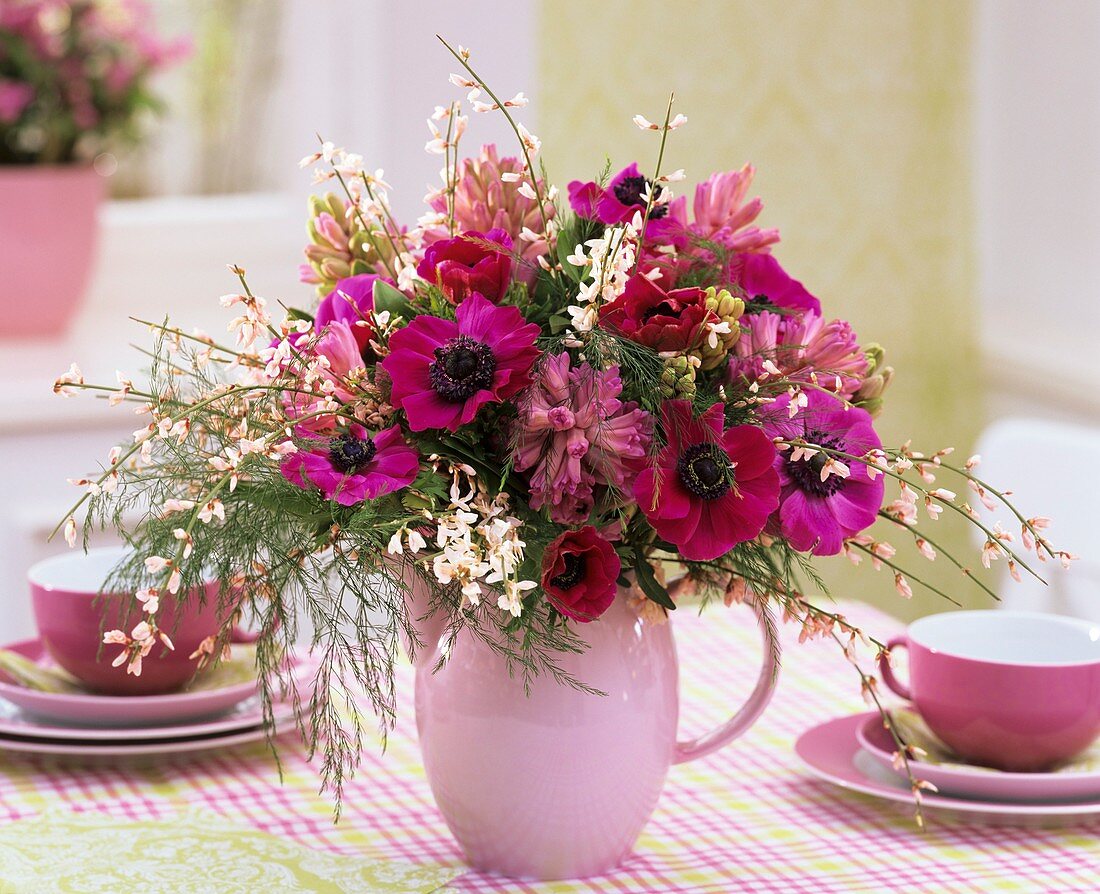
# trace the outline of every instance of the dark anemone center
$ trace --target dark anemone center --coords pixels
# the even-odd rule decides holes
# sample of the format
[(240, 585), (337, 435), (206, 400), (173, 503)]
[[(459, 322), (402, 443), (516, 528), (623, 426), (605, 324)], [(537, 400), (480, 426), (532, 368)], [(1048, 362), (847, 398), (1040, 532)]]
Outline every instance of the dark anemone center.
[(728, 455), (719, 445), (712, 443), (702, 443), (693, 446), (684, 452), (679, 459), (677, 470), (681, 481), (687, 490), (696, 496), (706, 500), (716, 499), (724, 495), (732, 488), (735, 479), (733, 464)]
[[(624, 178), (614, 187), (614, 194), (621, 203), (628, 206), (645, 206), (647, 203), (644, 197), (647, 185), (652, 188), (652, 181), (642, 176), (632, 176)], [(650, 211), (649, 218), (653, 220), (662, 218), (667, 214), (668, 210), (667, 206), (654, 204)]]
[(564, 553), (562, 559), (564, 566), (564, 570), (549, 581), (551, 585), (562, 590), (568, 590), (580, 583), (584, 578), (586, 569), (587, 559), (586, 554)]
[(750, 299), (745, 308), (745, 314), (757, 313), (767, 311), (776, 306), (767, 294), (757, 294)]
[(433, 389), (445, 400), (456, 403), (465, 401), (480, 390), (491, 386), (496, 368), (496, 360), (490, 347), (467, 336), (463, 335), (451, 339), (434, 351), (435, 360), (429, 365), (429, 376)]
[(372, 460), (376, 453), (376, 445), (369, 439), (363, 439), (350, 435), (344, 435), (331, 439), (329, 447), (329, 456), (334, 468), (346, 474), (352, 474)]
[[(808, 459), (791, 460), (790, 455), (793, 449), (788, 450), (785, 458), (786, 470), (795, 484), (803, 491), (817, 497), (827, 497), (837, 492), (843, 485), (845, 479), (837, 475), (830, 475), (822, 482), (821, 473), (830, 455), (820, 450)], [(832, 450), (842, 450), (844, 446), (841, 439), (820, 431), (813, 431), (806, 434), (805, 439), (812, 444)]]
[(655, 316), (661, 315), (676, 318), (679, 312), (678, 308), (666, 299), (656, 305), (646, 310), (643, 314), (643, 322), (647, 322)]

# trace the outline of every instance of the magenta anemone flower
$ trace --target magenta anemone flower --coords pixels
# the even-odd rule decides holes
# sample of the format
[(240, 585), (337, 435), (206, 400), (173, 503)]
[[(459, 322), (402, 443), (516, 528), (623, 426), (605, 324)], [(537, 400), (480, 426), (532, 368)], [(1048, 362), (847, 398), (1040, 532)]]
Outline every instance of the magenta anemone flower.
[(456, 321), (421, 314), (389, 338), (390, 354), (380, 363), (392, 381), (391, 403), (406, 413), (410, 430), (417, 431), (434, 428), (446, 428), (453, 431), (472, 421), (483, 404), (510, 398), (531, 383), (531, 368), (539, 353), (535, 341), (540, 331), (538, 324), (527, 324), (517, 307), (495, 305), (476, 292), (456, 307)]
[[(567, 185), (571, 207), (578, 216), (612, 225), (628, 223), (637, 215), (644, 216), (648, 199), (647, 192), (655, 187), (652, 181), (641, 174), (636, 163), (632, 163), (613, 177), (605, 189), (594, 182), (573, 181)], [(678, 225), (670, 227), (668, 205), (655, 205), (650, 209), (646, 238), (658, 242), (670, 233), (678, 229)]]
[(373, 311), (373, 290), (375, 282), (380, 279), (392, 285), (391, 281), (372, 273), (356, 275), (339, 280), (331, 292), (322, 299), (315, 314), (315, 331), (320, 332), (328, 325), (337, 321), (344, 323), (348, 326), (361, 352), (365, 353), (374, 334), (373, 325), (363, 325), (370, 322), (370, 315)]
[(536, 511), (547, 505), (552, 519), (562, 524), (577, 524), (586, 520), (593, 510), (595, 495), (610, 488), (619, 493), (628, 493), (636, 475), (644, 463), (649, 444), (651, 426), (649, 414), (632, 403), (620, 400), (622, 384), (617, 366), (599, 372), (586, 363), (572, 368), (569, 353), (547, 356), (539, 366), (536, 382), (522, 397), (515, 465), (518, 472), (532, 470), (530, 480), (530, 505)]
[(419, 472), (419, 454), (405, 442), (399, 427), (392, 426), (371, 437), (361, 425), (351, 424), (346, 432), (328, 440), (316, 442), (316, 447), (291, 454), (284, 459), (281, 465), (282, 476), (302, 489), (319, 488), (326, 499), (348, 506), (379, 497), (410, 485)]
[[(782, 489), (779, 509), (769, 523), (769, 531), (783, 536), (797, 550), (818, 555), (834, 555), (842, 551), (844, 540), (861, 532), (875, 521), (884, 496), (884, 477), (880, 474), (872, 478), (865, 463), (845, 458), (834, 458), (843, 466), (826, 467), (830, 455), (819, 451), (811, 454), (791, 448), (779, 453), (776, 464)], [(792, 441), (799, 439), (851, 456), (860, 457), (882, 446), (869, 414), (862, 409), (847, 407), (837, 399), (820, 391), (803, 392), (809, 403), (792, 418), (789, 414), (790, 396), (784, 395), (762, 412), (767, 435)]]
[(637, 503), (659, 535), (677, 546), (682, 556), (691, 560), (708, 561), (723, 555), (738, 543), (757, 537), (779, 502), (779, 478), (775, 468), (776, 449), (763, 430), (748, 424), (724, 430), (724, 403), (713, 404), (699, 418), (693, 418), (689, 400), (668, 400), (662, 405), (662, 423), (668, 442), (658, 455), (656, 467), (647, 467), (638, 477), (635, 487)]
[(591, 525), (575, 530), (566, 531), (548, 545), (543, 555), (541, 581), (543, 589), (552, 605), (561, 613), (582, 623), (590, 622), (602, 615), (613, 602), (617, 591), (617, 580), (621, 571), (621, 561), (612, 545)]
[(747, 301), (751, 302), (748, 312), (752, 313), (752, 305), (772, 306), (797, 312), (810, 311), (820, 316), (821, 308), (819, 300), (807, 291), (801, 282), (790, 277), (772, 255), (760, 253), (739, 254), (732, 265), (731, 280), (743, 288)]
[[(418, 275), (428, 282), (438, 286), (450, 302), (457, 305), (474, 293), (479, 293), (495, 303), (503, 298), (511, 282), (513, 241), (504, 229), (494, 228), (486, 233), (467, 231), (454, 238), (437, 241), (427, 247), (417, 269)], [(496, 243), (501, 249), (495, 249), (486, 243)]]

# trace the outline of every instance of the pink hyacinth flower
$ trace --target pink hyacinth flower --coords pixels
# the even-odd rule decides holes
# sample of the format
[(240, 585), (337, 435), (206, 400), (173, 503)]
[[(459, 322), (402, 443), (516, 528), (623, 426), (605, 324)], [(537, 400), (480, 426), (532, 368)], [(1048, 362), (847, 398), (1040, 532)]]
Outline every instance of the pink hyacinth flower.
[[(525, 174), (524, 162), (514, 157), (500, 158), (495, 144), (483, 145), (477, 157), (463, 160), (459, 169), (454, 198), (454, 213), (458, 231), (475, 231), (488, 234), (493, 229), (502, 229), (516, 245), (523, 262), (515, 274), (529, 285), (537, 273), (537, 257), (547, 254), (548, 246), (545, 239), (528, 240), (523, 238), (525, 227), (530, 233), (542, 234), (543, 225), (537, 201), (521, 194), (522, 181), (506, 182), (501, 179), (502, 174)], [(450, 237), (446, 227), (439, 226), (424, 232), (424, 243), (429, 244)], [(433, 210), (444, 214), (448, 213), (446, 193), (432, 196), (429, 203)], [(556, 208), (549, 202), (544, 202), (544, 212), (547, 220), (553, 218)], [(546, 188), (541, 178), (538, 182), (541, 195), (546, 196)]]
[(775, 229), (762, 229), (752, 224), (762, 211), (763, 205), (759, 198), (745, 200), (755, 172), (752, 164), (746, 164), (740, 170), (714, 174), (696, 187), (693, 206), (694, 222), (688, 223), (686, 196), (675, 199), (670, 206), (670, 218), (678, 222), (688, 234), (719, 243), (730, 250), (744, 253), (769, 251), (771, 245), (779, 241), (779, 231)]
[(531, 506), (537, 510), (549, 505), (552, 519), (570, 525), (584, 521), (592, 511), (596, 489), (628, 493), (648, 451), (651, 425), (648, 413), (633, 404), (620, 401), (622, 385), (617, 366), (601, 372), (584, 363), (572, 369), (568, 353), (549, 356), (539, 367), (537, 381), (526, 393), (520, 421), (520, 434), (514, 463), (517, 471), (530, 471)]

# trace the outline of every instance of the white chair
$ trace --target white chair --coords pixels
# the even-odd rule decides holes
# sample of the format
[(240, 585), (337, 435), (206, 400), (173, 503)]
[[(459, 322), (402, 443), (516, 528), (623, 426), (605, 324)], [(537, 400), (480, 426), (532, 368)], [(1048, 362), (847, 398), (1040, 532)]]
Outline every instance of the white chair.
[(1058, 613), (1100, 622), (1100, 429), (1032, 419), (1005, 419), (994, 424), (981, 435), (977, 449), (983, 459), (976, 473), (999, 490), (1011, 489), (1011, 502), (1027, 517), (1043, 515), (1053, 519), (1046, 534), (1056, 549), (1064, 549), (1080, 557), (1067, 572), (1057, 561), (1035, 562), (1034, 553), (1023, 554), (1018, 521), (1002, 506), (992, 513), (983, 509), (972, 491), (966, 495), (973, 506), (981, 509), (984, 518), (999, 521), (1016, 536), (1013, 545), (1047, 581), (1047, 587), (1023, 571), (1023, 583), (1011, 581), (1003, 561), (999, 562), (1001, 607)]

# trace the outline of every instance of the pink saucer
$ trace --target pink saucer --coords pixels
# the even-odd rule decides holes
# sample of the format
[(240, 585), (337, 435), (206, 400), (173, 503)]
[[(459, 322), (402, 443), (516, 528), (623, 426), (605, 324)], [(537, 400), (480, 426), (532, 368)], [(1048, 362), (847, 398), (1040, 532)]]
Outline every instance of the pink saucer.
[[(957, 765), (945, 766), (911, 760), (910, 766), (914, 775), (935, 785), (941, 794), (1015, 802), (1045, 802), (1100, 799), (1100, 772), (1027, 773), (994, 771)], [(896, 748), (888, 731), (884, 727), (876, 711), (857, 730), (857, 740), (869, 754), (890, 770), (904, 777), (904, 772), (894, 770), (892, 756)]]
[[(146, 756), (183, 754), (224, 748), (261, 741), (268, 737), (263, 726), (255, 726), (248, 729), (171, 739), (150, 739), (110, 742), (90, 742), (64, 739), (22, 738), (0, 735), (0, 751), (82, 758), (120, 758)], [(286, 735), (295, 729), (292, 722), (284, 723), (283, 728), (278, 728), (278, 714), (274, 736)], [(293, 719), (293, 710), (281, 718), (285, 721)]]
[[(256, 682), (252, 680), (214, 689), (150, 696), (114, 696), (79, 693), (53, 693), (30, 689), (9, 681), (4, 675), (0, 675), (0, 697), (26, 711), (50, 720), (84, 727), (143, 726), (183, 722), (223, 713), (256, 693)], [(45, 666), (54, 666), (40, 640), (32, 639), (11, 644), (5, 647)]]
[[(819, 778), (848, 790), (895, 802), (913, 805), (913, 799), (906, 782), (860, 747), (856, 734), (872, 718), (878, 718), (877, 712), (868, 712), (830, 720), (813, 727), (802, 734), (794, 745), (796, 753), (810, 771)], [(1050, 821), (1079, 823), (1100, 821), (1100, 800), (1039, 803), (1009, 803), (994, 800), (958, 798), (926, 792), (921, 800), (928, 811), (943, 811), (964, 818), (992, 823), (1018, 823), (1028, 825)]]
[[(226, 713), (204, 720), (180, 725), (142, 726), (83, 727), (53, 724), (32, 714), (26, 714), (13, 706), (0, 702), (0, 741), (5, 737), (29, 737), (80, 742), (108, 742), (125, 743), (137, 740), (176, 739), (238, 731), (262, 725), (263, 713), (259, 698), (254, 696), (236, 705)], [(275, 721), (281, 722), (294, 715), (288, 702), (279, 702), (274, 705)]]

